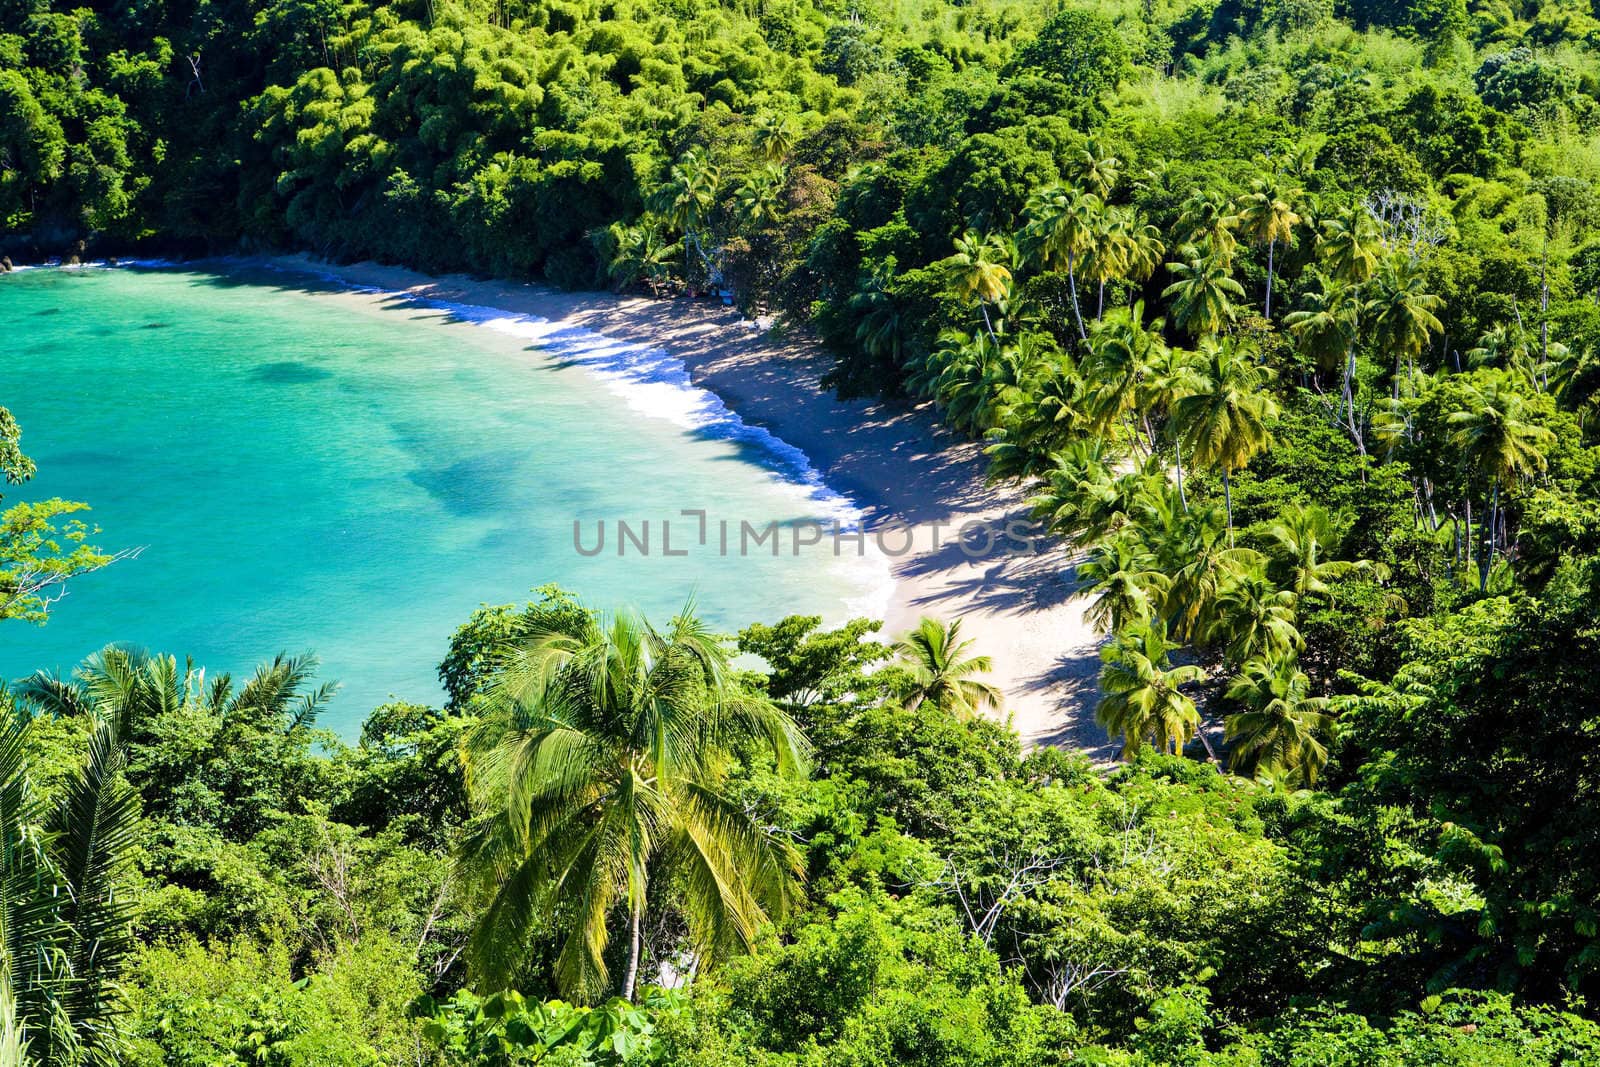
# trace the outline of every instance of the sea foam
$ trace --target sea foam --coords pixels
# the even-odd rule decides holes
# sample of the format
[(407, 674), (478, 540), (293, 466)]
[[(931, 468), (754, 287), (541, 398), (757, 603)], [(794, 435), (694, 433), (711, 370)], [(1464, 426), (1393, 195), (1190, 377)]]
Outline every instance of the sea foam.
[[(450, 318), (526, 341), (557, 362), (583, 367), (639, 415), (668, 421), (687, 431), (757, 450), (766, 461), (762, 466), (775, 481), (796, 491), (810, 518), (849, 532), (864, 532), (864, 511), (856, 501), (828, 485), (804, 451), (762, 427), (747, 423), (714, 392), (694, 383), (686, 362), (660, 347), (618, 339), (539, 316), (354, 282), (333, 271), (269, 264), (268, 269), (317, 277), (347, 291), (370, 295), (412, 307), (439, 312)], [(864, 592), (843, 599), (848, 614), (884, 619), (895, 585), (888, 559), (874, 549), (869, 535), (865, 554), (839, 553), (837, 559), (851, 568), (853, 581)]]

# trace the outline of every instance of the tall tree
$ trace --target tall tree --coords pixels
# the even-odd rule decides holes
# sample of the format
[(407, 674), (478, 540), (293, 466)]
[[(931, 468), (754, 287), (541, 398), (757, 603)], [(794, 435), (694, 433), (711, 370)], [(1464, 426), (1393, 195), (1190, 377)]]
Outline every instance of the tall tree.
[(1453, 442), (1462, 452), (1464, 459), (1485, 473), (1491, 484), (1491, 502), (1484, 549), (1480, 554), (1480, 588), (1487, 588), (1502, 517), (1500, 505), (1503, 485), (1542, 470), (1546, 467), (1545, 451), (1555, 443), (1554, 433), (1530, 420), (1526, 402), (1506, 376), (1497, 372), (1469, 390), (1466, 405), (1448, 416)]
[(1230, 275), (1227, 257), (1216, 251), (1186, 261), (1168, 264), (1168, 268), (1177, 279), (1163, 290), (1163, 297), (1172, 303), (1173, 322), (1193, 337), (1203, 337), (1217, 333), (1234, 320), (1233, 299), (1244, 297), (1244, 288)]
[(1163, 623), (1146, 619), (1117, 634), (1112, 643), (1102, 650), (1101, 698), (1096, 708), (1096, 719), (1112, 737), (1123, 737), (1122, 758), (1135, 756), (1146, 742), (1153, 742), (1160, 751), (1177, 753), (1193, 737), (1200, 720), (1194, 701), (1179, 687), (1205, 679), (1204, 670), (1194, 665), (1171, 666), (1168, 654), (1179, 646), (1167, 638)]
[(989, 655), (971, 655), (975, 642), (961, 639), (961, 619), (946, 623), (924, 617), (916, 627), (894, 645), (895, 654), (911, 669), (913, 683), (905, 698), (908, 708), (927, 702), (957, 717), (970, 718), (985, 709), (1000, 709), (1004, 696), (998, 687), (975, 676), (991, 672), (993, 665)]
[(1280, 242), (1287, 246), (1292, 244), (1295, 226), (1300, 223), (1301, 217), (1294, 209), (1293, 204), (1302, 195), (1300, 190), (1287, 188), (1279, 184), (1276, 179), (1259, 179), (1252, 182), (1251, 190), (1240, 202), (1238, 214), (1242, 227), (1255, 243), (1266, 245), (1268, 251), (1264, 314), (1270, 321), (1276, 249)]
[(979, 303), (985, 326), (992, 339), (996, 336), (989, 310), (990, 305), (1003, 300), (1010, 291), (1012, 275), (1007, 263), (1010, 256), (1001, 241), (994, 235), (981, 236), (970, 231), (955, 240), (955, 252), (942, 262), (949, 274), (957, 293), (964, 299), (976, 299)]
[(1231, 472), (1240, 469), (1271, 442), (1268, 424), (1277, 414), (1276, 403), (1264, 390), (1269, 374), (1255, 361), (1252, 349), (1229, 339), (1205, 338), (1200, 345), (1193, 391), (1176, 401), (1173, 411), (1180, 433), (1196, 463), (1220, 469), (1222, 473), (1229, 539), (1232, 544)]
[(1328, 751), (1318, 735), (1327, 735), (1333, 724), (1329, 698), (1310, 696), (1310, 680), (1292, 656), (1280, 655), (1250, 660), (1228, 686), (1227, 698), (1244, 708), (1227, 718), (1225, 737), (1229, 744), (1229, 767), (1237, 773), (1255, 775), (1264, 773), (1306, 786), (1313, 785), (1327, 761)]
[(633, 999), (644, 951), (643, 922), (652, 898), (682, 917), (693, 953), (709, 962), (748, 945), (767, 918), (784, 914), (794, 901), (800, 879), (799, 857), (789, 843), (768, 833), (725, 789), (735, 752), (766, 751), (784, 773), (799, 772), (808, 746), (792, 721), (765, 699), (744, 692), (732, 678), (725, 646), (687, 608), (662, 631), (635, 614), (554, 613), (530, 623), (524, 645), (511, 656), (494, 690), (491, 711), (466, 745), (469, 780), (482, 812), (462, 851), (463, 870), (486, 888), (488, 900), (470, 944), (471, 965), (479, 980), (497, 987), (518, 975), (529, 934), (541, 916), (557, 915), (565, 927), (554, 971), (564, 995), (592, 1000), (612, 986), (605, 960), (613, 913), (621, 911), (629, 939), (620, 994)]
[(1094, 241), (1103, 204), (1093, 194), (1059, 186), (1051, 186), (1037, 191), (1031, 196), (1025, 210), (1026, 222), (1017, 242), (1030, 262), (1046, 270), (1066, 269), (1075, 322), (1081, 340), (1087, 339), (1077, 287), (1078, 265)]
[(1118, 536), (1097, 544), (1077, 567), (1075, 576), (1082, 594), (1094, 594), (1094, 599), (1084, 617), (1100, 634), (1117, 632), (1134, 623), (1153, 617), (1170, 583), (1168, 577), (1156, 568), (1154, 557), (1135, 537)]
[(1313, 599), (1327, 599), (1332, 593), (1330, 582), (1354, 573), (1369, 572), (1381, 578), (1387, 575), (1387, 568), (1370, 561), (1348, 561), (1328, 558), (1337, 548), (1340, 540), (1334, 517), (1326, 508), (1316, 504), (1293, 502), (1284, 507), (1279, 516), (1266, 530), (1267, 550), (1276, 567), (1280, 567), (1287, 580), (1286, 589), (1293, 593), (1297, 607)]
[(1383, 261), (1372, 283), (1372, 294), (1365, 311), (1380, 346), (1394, 353), (1393, 395), (1398, 397), (1403, 364), (1414, 362), (1424, 350), (1433, 334), (1442, 331), (1442, 324), (1434, 313), (1443, 308), (1444, 302), (1440, 297), (1426, 292), (1420, 272), (1412, 260), (1392, 255)]

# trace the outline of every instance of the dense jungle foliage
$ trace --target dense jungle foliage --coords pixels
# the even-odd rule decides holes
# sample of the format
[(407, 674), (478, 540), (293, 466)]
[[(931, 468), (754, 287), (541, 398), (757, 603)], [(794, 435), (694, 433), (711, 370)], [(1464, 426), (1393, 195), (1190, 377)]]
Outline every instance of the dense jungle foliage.
[[(109, 648), (72, 676), (19, 682), (0, 760), (0, 1062), (613, 1064), (1572, 1064), (1600, 1062), (1600, 622), (1600, 219), (1596, 11), (1576, 4), (1446, 0), (1167, 4), (570, 2), (415, 3), (0, 0), (0, 252), (279, 248), (668, 294), (718, 289), (820, 336), (837, 354), (836, 388), (925, 400), (990, 450), (994, 476), (1033, 485), (1038, 514), (1086, 555), (1077, 573), (1107, 643), (1098, 714), (1127, 759), (1109, 772), (1052, 749), (1021, 754), (1014, 734), (981, 716), (983, 635), (933, 623), (889, 647), (864, 623), (825, 633), (809, 618), (748, 627), (735, 644), (767, 668), (735, 670), (731, 647), (693, 621), (601, 617), (557, 591), (467, 620), (441, 666), (448, 706), (377, 708), (354, 746), (318, 731), (312, 664), (279, 659), (244, 681), (211, 677), (176, 657)], [(59, 581), (108, 562), (66, 501), (9, 509), (0, 523), (0, 619), (42, 620)], [(11, 482), (31, 474), (15, 423), (0, 408), (0, 468)]]

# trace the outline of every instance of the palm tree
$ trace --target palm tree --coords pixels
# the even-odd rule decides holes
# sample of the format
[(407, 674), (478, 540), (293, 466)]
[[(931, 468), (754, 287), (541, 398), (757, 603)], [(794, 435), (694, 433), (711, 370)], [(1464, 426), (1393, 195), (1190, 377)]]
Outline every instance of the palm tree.
[(769, 702), (743, 692), (732, 679), (726, 647), (692, 613), (692, 604), (660, 631), (636, 614), (559, 613), (535, 622), (494, 685), (491, 711), (464, 748), (470, 786), (483, 811), (462, 850), (461, 865), (487, 888), (489, 898), (470, 943), (469, 960), (480, 981), (496, 988), (516, 975), (530, 929), (551, 915), (566, 926), (554, 971), (565, 996), (592, 1000), (610, 986), (605, 957), (613, 912), (624, 913), (629, 939), (621, 994), (633, 999), (643, 952), (642, 928), (653, 885), (674, 890), (672, 902), (698, 958), (712, 960), (747, 946), (769, 915), (782, 915), (794, 901), (800, 878), (799, 856), (787, 842), (772, 835), (724, 790), (734, 751), (766, 751), (786, 774), (799, 771), (808, 746), (792, 721)]
[(1378, 252), (1381, 247), (1373, 220), (1364, 207), (1356, 205), (1342, 215), (1327, 219), (1322, 223), (1322, 232), (1317, 245), (1317, 255), (1333, 279), (1348, 285), (1363, 285), (1372, 278), (1378, 262)]
[(1207, 633), (1208, 639), (1221, 644), (1229, 664), (1239, 664), (1260, 654), (1283, 654), (1303, 647), (1304, 642), (1296, 626), (1296, 596), (1292, 590), (1280, 589), (1257, 567), (1236, 577), (1224, 587), (1216, 599)]
[(965, 299), (977, 299), (989, 334), (994, 338), (995, 332), (989, 313), (989, 305), (1003, 300), (1010, 292), (1012, 275), (1005, 261), (1009, 257), (1005, 248), (995, 235), (981, 236), (970, 231), (955, 240), (955, 252), (941, 263), (951, 276), (957, 294)]
[(1213, 197), (1197, 191), (1189, 196), (1181, 205), (1177, 226), (1181, 244), (1201, 246), (1207, 254), (1220, 256), (1225, 266), (1230, 263), (1237, 241), (1235, 230), (1239, 223), (1238, 217), (1232, 213), (1227, 200)]
[(668, 178), (656, 189), (650, 206), (670, 224), (685, 235), (686, 254), (692, 250), (709, 270), (711, 258), (705, 249), (701, 231), (711, 211), (721, 179), (720, 171), (703, 148), (695, 147), (690, 149), (670, 168)]
[(1173, 301), (1173, 321), (1192, 336), (1199, 337), (1216, 333), (1233, 321), (1234, 313), (1232, 298), (1243, 298), (1244, 288), (1231, 277), (1226, 256), (1214, 251), (1188, 261), (1168, 264), (1168, 269), (1178, 278), (1162, 292), (1163, 297)]
[(1003, 695), (999, 688), (974, 676), (992, 671), (992, 661), (987, 655), (969, 655), (974, 642), (961, 640), (961, 619), (947, 624), (924, 616), (915, 628), (894, 645), (894, 651), (911, 669), (914, 684), (904, 699), (909, 709), (926, 702), (957, 717), (972, 717), (985, 708), (998, 710), (1003, 703)]
[(1442, 299), (1423, 290), (1423, 280), (1417, 268), (1408, 260), (1392, 257), (1384, 261), (1373, 282), (1373, 295), (1365, 308), (1379, 343), (1395, 352), (1394, 396), (1398, 396), (1402, 362), (1415, 360), (1426, 347), (1433, 333), (1442, 331), (1442, 325), (1434, 313), (1445, 305)]
[(9, 709), (0, 728), (0, 1021), (0, 1061), (17, 1066), (119, 1063), (123, 1036), (117, 1020), (123, 1009), (117, 978), (134, 949), (132, 900), (124, 891), (140, 827), (139, 798), (123, 779), (127, 754), (120, 722), (93, 717), (85, 761), (49, 806), (40, 801), (29, 780), (30, 720)]
[(1081, 594), (1097, 594), (1083, 617), (1101, 634), (1118, 632), (1131, 623), (1152, 617), (1171, 583), (1168, 577), (1156, 568), (1153, 556), (1134, 537), (1116, 537), (1097, 545), (1076, 569)]
[(647, 216), (631, 226), (616, 221), (597, 235), (596, 242), (608, 245), (611, 254), (607, 269), (608, 275), (619, 291), (625, 291), (643, 282), (654, 285), (668, 276), (673, 269), (673, 262), (681, 252), (679, 242), (666, 240), (658, 220)]
[(1085, 142), (1082, 148), (1068, 156), (1066, 167), (1067, 175), (1076, 185), (1089, 191), (1103, 201), (1109, 198), (1120, 177), (1122, 162), (1095, 138), (1091, 136)]
[(1097, 286), (1096, 320), (1103, 318), (1105, 289), (1108, 282), (1127, 276), (1131, 267), (1131, 254), (1134, 243), (1132, 216), (1124, 209), (1107, 208), (1100, 217), (1084, 259), (1083, 270), (1085, 277)]
[(875, 271), (849, 299), (849, 308), (860, 315), (855, 334), (858, 343), (867, 355), (890, 363), (898, 369), (902, 361), (907, 325), (901, 305), (891, 288), (893, 270), (884, 267)]
[(760, 158), (768, 164), (780, 163), (788, 157), (797, 139), (796, 119), (786, 114), (776, 115), (766, 112), (755, 121), (753, 143)]
[(1112, 738), (1120, 735), (1124, 741), (1120, 756), (1125, 759), (1137, 754), (1146, 740), (1153, 741), (1160, 751), (1177, 753), (1193, 737), (1199, 723), (1199, 713), (1192, 699), (1180, 691), (1180, 686), (1205, 679), (1204, 671), (1195, 665), (1171, 666), (1167, 655), (1179, 645), (1167, 639), (1165, 627), (1160, 621), (1145, 620), (1117, 634), (1113, 642), (1101, 651), (1103, 664), (1100, 675), (1101, 698), (1096, 708), (1096, 718)]
[(1285, 323), (1305, 354), (1311, 357), (1319, 373), (1341, 367), (1341, 417), (1361, 456), (1366, 454), (1364, 434), (1355, 412), (1356, 372), (1356, 348), (1360, 333), (1362, 304), (1360, 286), (1323, 278), (1320, 290), (1307, 292), (1303, 298), (1307, 306), (1286, 316)]
[(1195, 365), (1195, 354), (1188, 350), (1161, 345), (1152, 350), (1143, 381), (1147, 415), (1161, 412), (1167, 416), (1165, 431), (1171, 437), (1174, 449), (1178, 497), (1184, 511), (1189, 509), (1185, 490), (1182, 440), (1176, 432), (1177, 426), (1171, 414), (1178, 400), (1197, 389), (1198, 376)]
[(1029, 261), (1047, 270), (1063, 269), (1067, 271), (1075, 321), (1081, 341), (1087, 339), (1077, 291), (1077, 269), (1079, 261), (1092, 245), (1103, 205), (1097, 196), (1058, 186), (1039, 189), (1030, 197), (1026, 209), (1027, 221), (1019, 237), (1019, 243)]
[(1232, 544), (1231, 473), (1247, 465), (1251, 458), (1269, 445), (1271, 437), (1267, 424), (1277, 413), (1276, 402), (1263, 391), (1268, 377), (1247, 347), (1227, 339), (1207, 338), (1201, 342), (1193, 391), (1174, 402), (1173, 415), (1196, 463), (1216, 467), (1222, 470), (1229, 540)]
[(1500, 519), (1499, 508), (1502, 485), (1546, 468), (1545, 450), (1555, 443), (1555, 436), (1551, 431), (1530, 421), (1525, 400), (1503, 374), (1494, 374), (1480, 385), (1470, 388), (1466, 407), (1451, 413), (1447, 421), (1453, 428), (1452, 441), (1462, 451), (1463, 457), (1488, 475), (1493, 486), (1486, 541), (1487, 549), (1480, 556), (1480, 588), (1486, 588), (1493, 561)]
[(758, 226), (770, 225), (776, 221), (780, 212), (779, 194), (783, 188), (786, 177), (785, 169), (778, 163), (769, 163), (747, 174), (735, 193), (735, 203), (740, 217), (747, 225)]
[(1088, 350), (1079, 369), (1090, 388), (1088, 412), (1100, 434), (1107, 433), (1117, 421), (1149, 399), (1142, 387), (1149, 368), (1161, 360), (1160, 322), (1148, 330), (1142, 323), (1142, 306), (1116, 311), (1094, 327), (1088, 342)]
[(1333, 588), (1327, 583), (1357, 572), (1372, 572), (1381, 579), (1387, 575), (1387, 567), (1370, 561), (1347, 561), (1323, 558), (1336, 549), (1339, 539), (1334, 518), (1327, 509), (1319, 505), (1295, 502), (1288, 504), (1266, 531), (1269, 554), (1288, 576), (1287, 589), (1293, 593), (1297, 607), (1311, 598), (1325, 599), (1331, 596)]
[(1268, 252), (1264, 314), (1270, 321), (1276, 244), (1281, 241), (1287, 246), (1292, 244), (1294, 228), (1302, 220), (1291, 205), (1302, 195), (1300, 190), (1282, 188), (1273, 180), (1253, 180), (1250, 193), (1241, 200), (1238, 216), (1245, 231), (1256, 244), (1266, 244)]
[(1159, 526), (1151, 530), (1150, 549), (1161, 572), (1171, 577), (1161, 609), (1174, 636), (1196, 643), (1213, 631), (1223, 595), (1243, 577), (1261, 568), (1262, 556), (1252, 549), (1235, 547), (1224, 541), (1224, 524), (1216, 520), (1222, 517), (1214, 506), (1187, 512), (1175, 512), (1169, 506), (1159, 518)]
[(1225, 737), (1230, 745), (1229, 769), (1254, 776), (1263, 772), (1312, 785), (1327, 761), (1327, 751), (1317, 734), (1326, 734), (1333, 725), (1329, 698), (1309, 696), (1310, 681), (1291, 656), (1251, 660), (1229, 686), (1226, 696), (1246, 709), (1227, 718)]

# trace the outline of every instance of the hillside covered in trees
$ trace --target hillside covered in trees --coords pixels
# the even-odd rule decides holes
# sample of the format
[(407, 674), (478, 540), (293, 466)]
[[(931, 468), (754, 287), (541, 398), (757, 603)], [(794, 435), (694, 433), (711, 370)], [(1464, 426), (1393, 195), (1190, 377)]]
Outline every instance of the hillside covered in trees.
[[(658, 294), (722, 290), (827, 342), (839, 391), (923, 400), (989, 450), (993, 476), (1029, 485), (1039, 517), (1085, 554), (1077, 576), (1106, 643), (1097, 714), (1126, 757), (1110, 771), (1050, 749), (1023, 754), (1013, 733), (981, 715), (984, 635), (930, 623), (898, 647), (793, 617), (720, 640), (694, 621), (601, 617), (560, 592), (468, 619), (441, 666), (448, 706), (378, 708), (353, 746), (319, 732), (312, 665), (279, 660), (245, 682), (204, 677), (181, 658), (109, 649), (71, 676), (15, 684), (0, 762), (0, 1062), (616, 1064), (1571, 1064), (1600, 1062), (1600, 444), (1599, 20), (1588, 6), (1451, 0), (1168, 4), (579, 2), (409, 3), (0, 0), (0, 250), (13, 256), (283, 249)], [(104, 561), (61, 502), (11, 508), (0, 523), (0, 628), (43, 619), (56, 581)], [(11, 482), (32, 473), (14, 422), (0, 408), (0, 465)], [(735, 648), (767, 668), (734, 670)]]

